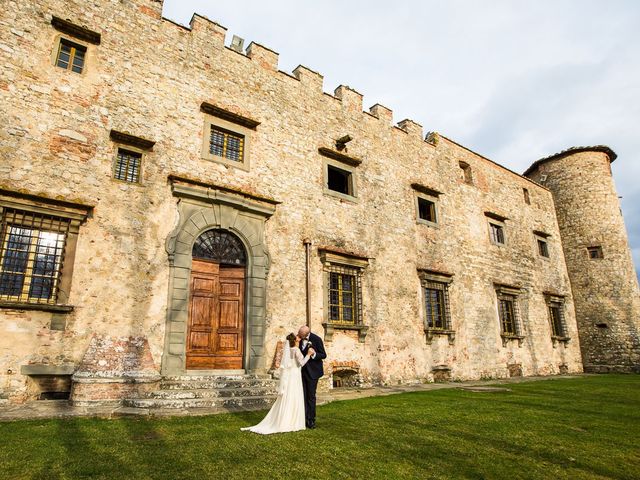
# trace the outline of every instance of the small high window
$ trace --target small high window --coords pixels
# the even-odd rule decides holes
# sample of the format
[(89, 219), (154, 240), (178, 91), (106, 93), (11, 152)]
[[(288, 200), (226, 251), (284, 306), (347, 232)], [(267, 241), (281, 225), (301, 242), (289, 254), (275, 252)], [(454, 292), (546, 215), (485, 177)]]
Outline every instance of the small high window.
[(352, 196), (354, 195), (353, 182), (353, 175), (351, 171), (345, 170), (333, 165), (329, 164), (327, 166), (327, 189), (346, 195)]
[(587, 248), (587, 251), (590, 259), (602, 259), (604, 258), (603, 251), (601, 246), (593, 246)]
[(424, 220), (428, 222), (435, 223), (437, 222), (436, 211), (436, 204), (432, 201), (422, 197), (417, 197), (418, 207), (418, 213), (419, 219)]
[(61, 68), (70, 70), (76, 73), (82, 73), (85, 63), (86, 51), (86, 47), (77, 43), (61, 38), (60, 41), (58, 51), (56, 58), (56, 65)]
[(540, 256), (549, 258), (549, 253), (547, 241), (542, 239), (537, 239), (538, 252)]
[(526, 204), (531, 204), (529, 191), (527, 188), (523, 188), (523, 194), (524, 200)]
[(124, 181), (134, 183), (140, 183), (140, 177), (142, 157), (141, 153), (128, 150), (122, 148), (118, 148), (114, 173), (114, 178)]
[(467, 162), (460, 161), (459, 163), (461, 178), (462, 181), (467, 184), (473, 184), (473, 180), (472, 171), (470, 166)]
[(495, 244), (501, 245), (505, 245), (505, 235), (503, 226), (493, 222), (489, 222), (490, 236), (491, 242)]
[(243, 162), (244, 156), (244, 136), (221, 128), (211, 124), (211, 127), (209, 141), (209, 153), (232, 161)]

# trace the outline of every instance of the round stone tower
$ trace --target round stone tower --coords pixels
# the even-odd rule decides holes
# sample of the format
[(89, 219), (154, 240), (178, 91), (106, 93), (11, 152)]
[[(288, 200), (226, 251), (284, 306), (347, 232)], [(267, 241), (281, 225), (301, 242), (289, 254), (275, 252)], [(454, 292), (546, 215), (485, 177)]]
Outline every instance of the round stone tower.
[(586, 372), (640, 371), (640, 292), (622, 214), (611, 171), (611, 164), (617, 156), (611, 149), (605, 146), (576, 147), (537, 161), (523, 175), (549, 188), (553, 195), (564, 253), (572, 288), (584, 368)]

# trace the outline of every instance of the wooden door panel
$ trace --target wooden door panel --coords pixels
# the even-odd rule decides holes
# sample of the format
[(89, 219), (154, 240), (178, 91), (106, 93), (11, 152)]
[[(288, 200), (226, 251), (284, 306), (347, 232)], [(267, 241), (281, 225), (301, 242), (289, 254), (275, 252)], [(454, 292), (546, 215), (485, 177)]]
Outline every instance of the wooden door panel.
[(244, 346), (244, 297), (245, 273), (243, 267), (226, 267), (210, 262), (193, 260), (190, 288), (189, 326), (187, 336), (187, 368), (202, 369), (242, 369)]
[(239, 300), (219, 300), (220, 312), (219, 330), (234, 329), (240, 329), (241, 313), (239, 310)]

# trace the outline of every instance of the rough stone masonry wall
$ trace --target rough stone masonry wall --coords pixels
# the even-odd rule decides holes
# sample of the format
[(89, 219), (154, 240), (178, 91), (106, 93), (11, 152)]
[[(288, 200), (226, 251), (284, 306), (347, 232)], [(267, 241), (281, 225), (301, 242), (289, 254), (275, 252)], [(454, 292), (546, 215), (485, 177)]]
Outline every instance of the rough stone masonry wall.
[[(586, 151), (563, 155), (541, 164), (530, 175), (536, 180), (545, 175), (545, 184), (553, 192), (576, 309), (584, 367), (586, 371), (597, 372), (620, 371), (638, 371), (640, 364), (640, 294), (623, 217), (611, 172), (610, 160), (606, 153), (597, 151)], [(604, 258), (591, 259), (586, 248), (601, 246)]]
[[(361, 253), (371, 259), (363, 277), (363, 322), (370, 327), (364, 343), (359, 343), (354, 332), (338, 332), (327, 346), (329, 361), (357, 367), (364, 382), (394, 382), (433, 380), (433, 366), (450, 367), (452, 379), (503, 377), (520, 370), (524, 375), (582, 371), (573, 305), (550, 192), (440, 136), (426, 143), (420, 126), (408, 120), (392, 127), (392, 112), (379, 104), (363, 113), (361, 95), (348, 87), (338, 87), (333, 96), (323, 93), (322, 76), (301, 66), (291, 75), (277, 70), (277, 54), (254, 43), (246, 56), (224, 47), (225, 28), (196, 15), (189, 30), (160, 18), (161, 3), (150, 0), (102, 1), (8, 1), (0, 13), (0, 155), (0, 186), (95, 206), (93, 216), (81, 227), (69, 302), (76, 308), (64, 318), (65, 330), (52, 330), (50, 312), (0, 310), (0, 386), (16, 399), (26, 395), (28, 379), (18, 373), (22, 364), (79, 364), (93, 335), (146, 337), (158, 369), (164, 344), (168, 282), (168, 262), (164, 243), (177, 221), (176, 200), (171, 194), (166, 176), (173, 174), (266, 196), (282, 202), (266, 224), (266, 241), (272, 261), (267, 285), (266, 370), (279, 339), (305, 322), (305, 237), (313, 240), (311, 295), (312, 330), (322, 334), (324, 292), (318, 246), (330, 246)], [(252, 139), (249, 172), (202, 159), (203, 100), (261, 122)], [(423, 329), (423, 305), (417, 267), (452, 272), (451, 299), (452, 324), (457, 334), (454, 344), (439, 336), (428, 346)], [(358, 194), (355, 203), (323, 194), (323, 160), (317, 148), (330, 147), (344, 134), (352, 135), (347, 154), (364, 159), (355, 172)], [(59, 34), (50, 24), (54, 14), (102, 34), (101, 44), (88, 46), (86, 73), (76, 75), (53, 66), (52, 56)], [(109, 138), (111, 128), (155, 141), (154, 151), (144, 154), (142, 185), (125, 184), (111, 178), (116, 146)], [(503, 348), (499, 332), (494, 281), (522, 287), (521, 308), (525, 337), (522, 347), (511, 341)], [(565, 296), (570, 343), (553, 348), (543, 292), (551, 289)], [(437, 227), (416, 223), (413, 182), (441, 191)], [(499, 247), (489, 243), (486, 210), (506, 216), (507, 246)], [(551, 258), (538, 258), (532, 230), (550, 233)], [(459, 160), (471, 165), (475, 184), (467, 185), (460, 178)], [(522, 188), (530, 189), (531, 205), (524, 204)]]

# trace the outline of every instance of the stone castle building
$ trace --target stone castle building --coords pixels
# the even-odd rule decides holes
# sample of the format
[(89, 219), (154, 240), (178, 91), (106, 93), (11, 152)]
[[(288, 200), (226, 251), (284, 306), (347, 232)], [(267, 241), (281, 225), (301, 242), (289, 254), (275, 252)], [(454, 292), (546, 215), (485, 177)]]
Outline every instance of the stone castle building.
[(161, 17), (162, 3), (157, 0), (36, 0), (6, 2), (0, 14), (0, 118), (0, 396), (11, 401), (68, 396), (77, 404), (98, 401), (141, 405), (177, 405), (167, 391), (194, 388), (193, 406), (227, 405), (218, 399), (234, 385), (252, 399), (269, 394), (267, 375), (278, 362), (278, 341), (305, 322), (326, 341), (326, 387), (359, 384), (384, 384), (639, 369), (640, 295), (610, 168), (616, 154), (607, 147), (578, 147), (535, 162), (523, 177), (437, 133), (424, 136), (422, 127), (409, 119), (392, 125), (392, 111), (378, 104), (363, 112), (361, 94), (343, 85), (332, 94), (323, 93), (323, 76), (301, 65), (291, 74), (278, 70), (278, 53), (253, 42), (244, 51), (240, 38), (225, 46), (226, 28), (195, 14), (188, 29)]

